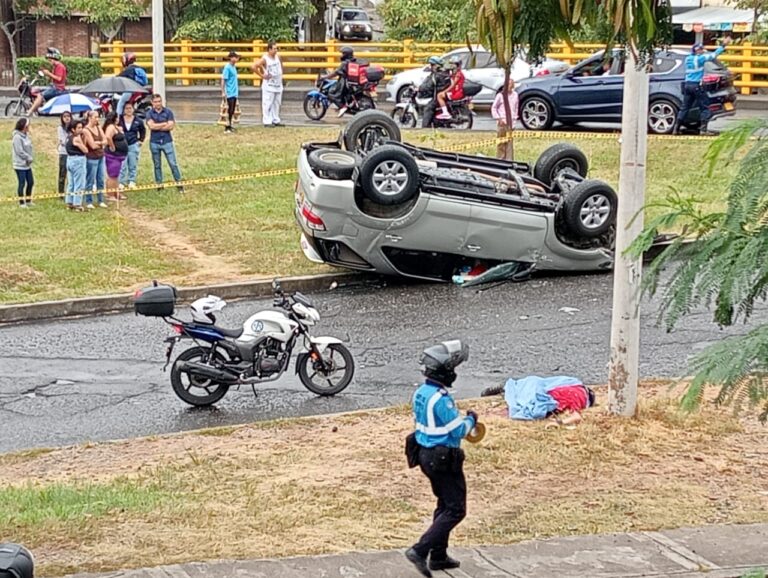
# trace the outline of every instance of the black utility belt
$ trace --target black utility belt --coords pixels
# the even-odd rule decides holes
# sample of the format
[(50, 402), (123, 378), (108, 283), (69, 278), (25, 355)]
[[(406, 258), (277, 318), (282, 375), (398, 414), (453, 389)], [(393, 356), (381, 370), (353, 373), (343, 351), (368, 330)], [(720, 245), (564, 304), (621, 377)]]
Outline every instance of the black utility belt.
[(420, 447), (420, 459), (422, 463), (428, 463), (433, 470), (438, 471), (459, 471), (464, 461), (465, 456), (464, 452), (461, 448), (457, 448), (444, 446), (435, 446), (430, 448)]

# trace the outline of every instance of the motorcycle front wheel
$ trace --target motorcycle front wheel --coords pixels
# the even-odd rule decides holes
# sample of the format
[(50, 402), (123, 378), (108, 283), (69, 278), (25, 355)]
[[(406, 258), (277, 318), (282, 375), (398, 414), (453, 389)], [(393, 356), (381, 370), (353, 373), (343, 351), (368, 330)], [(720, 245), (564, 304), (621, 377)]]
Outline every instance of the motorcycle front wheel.
[(5, 109), (5, 117), (16, 116), (21, 116), (25, 115), (30, 108), (30, 104), (25, 100), (13, 99), (7, 105)]
[(309, 119), (317, 121), (321, 120), (325, 115), (328, 108), (327, 104), (324, 104), (320, 98), (317, 98), (307, 95), (304, 100), (303, 105), (304, 112)]
[[(178, 361), (192, 361), (210, 365), (210, 350), (200, 347), (193, 347), (182, 352), (175, 361), (171, 370), (171, 382), (174, 393), (185, 402), (193, 406), (202, 407), (211, 405), (222, 399), (228, 390), (229, 386), (224, 384), (218, 383), (208, 378), (180, 371), (178, 367)], [(215, 362), (226, 363), (226, 358), (218, 350), (215, 354)]]
[(350, 383), (353, 377), (355, 367), (351, 352), (343, 344), (330, 344), (322, 354), (322, 359), (313, 359), (309, 353), (301, 353), (298, 360), (298, 374), (303, 385), (310, 391), (321, 396), (332, 396), (344, 390)]
[(415, 128), (417, 125), (417, 120), (416, 115), (405, 109), (401, 108), (397, 108), (392, 111), (391, 116), (397, 125), (402, 128)]

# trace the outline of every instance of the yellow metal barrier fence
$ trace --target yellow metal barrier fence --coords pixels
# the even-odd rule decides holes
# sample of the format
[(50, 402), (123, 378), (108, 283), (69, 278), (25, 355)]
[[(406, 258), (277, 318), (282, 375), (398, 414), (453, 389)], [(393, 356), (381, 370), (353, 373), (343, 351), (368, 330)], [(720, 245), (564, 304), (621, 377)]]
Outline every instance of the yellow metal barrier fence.
[[(250, 64), (266, 52), (266, 42), (258, 39), (248, 43), (199, 43), (183, 40), (165, 45), (166, 79), (184, 86), (195, 84), (217, 84), (228, 52), (235, 49), (243, 57), (238, 66), (241, 78), (259, 86), (259, 78), (250, 71)], [(354, 45), (372, 64), (383, 66), (388, 77), (400, 71), (423, 65), (429, 56), (442, 54), (452, 49), (464, 47), (465, 44), (427, 43), (406, 40), (375, 43), (369, 42)], [(314, 81), (319, 72), (337, 67), (341, 43), (332, 40), (325, 43), (279, 43), (286, 81)], [(768, 88), (768, 46), (745, 44), (731, 45), (720, 58), (737, 77), (735, 84), (745, 96), (759, 89)], [(126, 52), (135, 52), (139, 64), (152, 76), (152, 44), (131, 44), (117, 41), (101, 47), (101, 65), (105, 75), (118, 74), (122, 68), (121, 57)], [(573, 64), (604, 48), (602, 44), (553, 44), (547, 56)]]

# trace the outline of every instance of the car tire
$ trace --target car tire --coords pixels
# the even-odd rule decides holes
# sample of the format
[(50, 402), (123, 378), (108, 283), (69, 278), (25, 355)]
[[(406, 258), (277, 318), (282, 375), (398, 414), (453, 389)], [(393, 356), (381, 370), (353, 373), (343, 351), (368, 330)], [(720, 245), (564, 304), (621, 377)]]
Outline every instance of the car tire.
[(355, 155), (346, 151), (330, 148), (322, 148), (311, 151), (308, 157), (308, 162), (314, 171), (316, 171), (323, 177), (332, 180), (344, 180), (352, 178), (353, 173), (357, 162)]
[(598, 180), (583, 180), (566, 193), (561, 212), (563, 223), (568, 233), (580, 239), (592, 239), (604, 235), (615, 225), (617, 212), (618, 198), (614, 190), (607, 184)]
[(521, 100), (520, 107), (520, 121), (527, 130), (546, 130), (550, 129), (555, 120), (552, 106), (544, 97), (536, 96), (530, 96)]
[(588, 160), (585, 154), (578, 148), (572, 145), (564, 143), (558, 143), (549, 147), (540, 155), (535, 164), (533, 172), (534, 179), (535, 178), (548, 186), (550, 186), (560, 172), (566, 169), (571, 169), (583, 177), (586, 177), (588, 170)]
[(379, 205), (390, 206), (400, 205), (412, 200), (419, 191), (419, 169), (416, 161), (408, 151), (396, 145), (381, 145), (364, 157), (360, 167), (360, 183), (364, 196), (369, 200)]
[(406, 94), (411, 94), (416, 91), (416, 87), (412, 84), (406, 84), (399, 88), (396, 94), (395, 101), (396, 103), (400, 103), (404, 101)]
[(657, 99), (650, 103), (648, 117), (648, 127), (649, 131), (655, 134), (672, 134), (679, 108), (673, 101), (666, 99)]
[(368, 151), (388, 140), (400, 142), (402, 137), (399, 127), (386, 113), (376, 110), (367, 110), (356, 115), (344, 128), (342, 134), (342, 141), (349, 152)]

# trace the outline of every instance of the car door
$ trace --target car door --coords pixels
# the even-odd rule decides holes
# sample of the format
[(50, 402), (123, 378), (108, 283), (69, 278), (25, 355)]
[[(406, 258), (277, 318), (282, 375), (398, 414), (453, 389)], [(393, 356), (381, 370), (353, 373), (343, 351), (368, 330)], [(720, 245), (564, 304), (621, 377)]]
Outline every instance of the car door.
[(496, 91), (503, 83), (504, 74), (503, 69), (499, 67), (494, 56), (489, 52), (483, 52), (477, 51), (469, 58), (465, 74), (465, 78), (483, 86), (482, 90), (472, 99), (477, 102), (491, 102), (494, 100)]
[(547, 219), (543, 214), (505, 206), (477, 203), (471, 205), (470, 221), (465, 246), (465, 255), (474, 256), (479, 259), (488, 259), (502, 261), (534, 261), (544, 246), (547, 230)]
[(621, 108), (623, 89), (623, 75), (613, 75), (603, 76), (601, 71), (603, 60), (603, 53), (598, 53), (562, 75), (555, 98), (558, 118), (564, 118), (581, 121), (614, 120), (621, 117)]
[(459, 254), (463, 252), (466, 241), (468, 224), (470, 217), (470, 204), (462, 199), (430, 195), (425, 209), (420, 215), (418, 219), (394, 219), (388, 229), (382, 232), (380, 240), (381, 245), (411, 250)]

